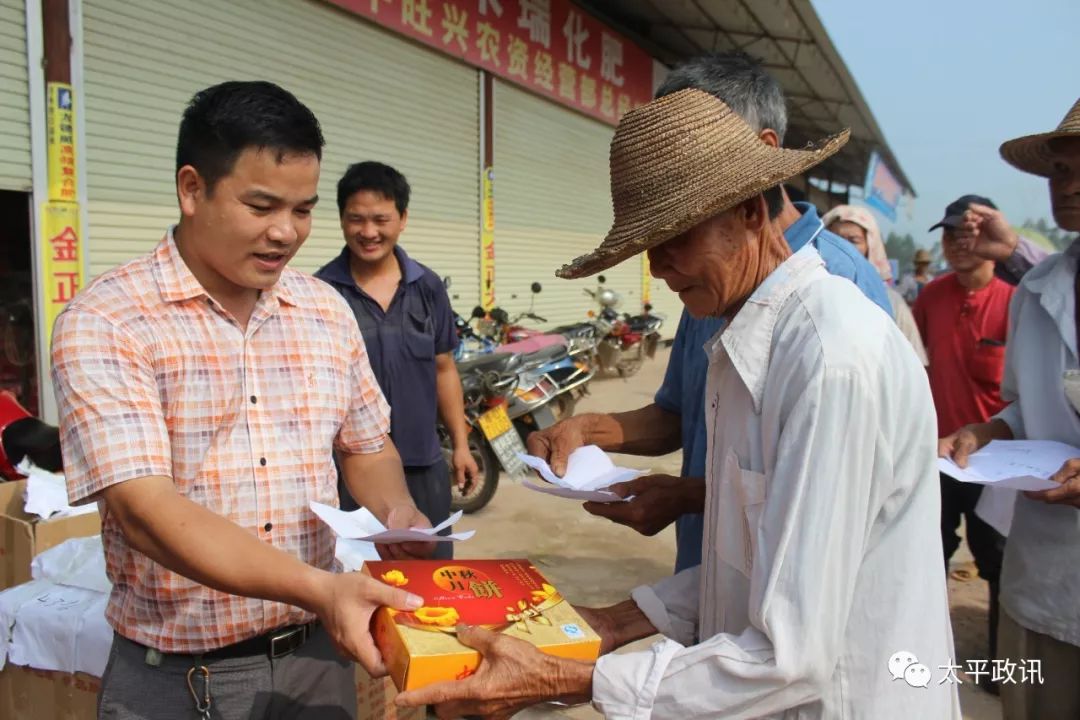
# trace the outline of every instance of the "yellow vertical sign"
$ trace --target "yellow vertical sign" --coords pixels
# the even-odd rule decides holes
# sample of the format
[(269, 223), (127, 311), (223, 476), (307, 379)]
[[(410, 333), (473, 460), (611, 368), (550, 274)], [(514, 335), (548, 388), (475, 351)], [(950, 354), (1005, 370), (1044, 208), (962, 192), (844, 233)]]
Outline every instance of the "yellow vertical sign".
[(55, 320), (64, 307), (84, 285), (82, 233), (78, 198), (77, 169), (78, 158), (75, 129), (75, 99), (71, 84), (51, 82), (47, 86), (47, 173), (48, 199), (41, 207), (37, 286), (45, 323), (46, 338), (50, 338)]
[(641, 267), (642, 271), (641, 282), (641, 291), (642, 305), (651, 302), (651, 276), (649, 260), (647, 253), (641, 253)]
[(493, 187), (494, 170), (491, 166), (484, 168), (482, 173), (481, 222), (481, 245), (480, 268), (481, 284), (480, 303), (485, 311), (491, 310), (495, 305), (495, 225)]
[(75, 136), (75, 111), (73, 89), (68, 83), (49, 82), (47, 88), (48, 95), (47, 116), (47, 156), (48, 178), (48, 201), (78, 202), (77, 179), (77, 160)]
[(42, 227), (44, 242), (41, 247), (41, 258), (42, 280), (40, 284), (45, 310), (46, 336), (51, 338), (52, 328), (56, 318), (65, 306), (84, 285), (79, 208), (76, 203), (48, 202), (42, 205)]

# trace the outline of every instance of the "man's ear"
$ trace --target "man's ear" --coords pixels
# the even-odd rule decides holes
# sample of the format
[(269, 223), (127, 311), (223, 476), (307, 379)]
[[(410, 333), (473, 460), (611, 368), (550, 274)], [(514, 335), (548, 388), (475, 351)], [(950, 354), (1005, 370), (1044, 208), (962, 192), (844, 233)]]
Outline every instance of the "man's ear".
[(766, 144), (778, 148), (780, 147), (780, 141), (777, 132), (770, 128), (765, 128), (759, 132), (759, 138)]
[(176, 183), (179, 206), (182, 214), (189, 217), (193, 216), (198, 202), (206, 197), (206, 186), (205, 182), (196, 169), (190, 165), (186, 165), (177, 170)]
[(407, 226), (408, 218), (408, 209), (407, 209), (401, 213), (401, 230), (403, 233)]
[(754, 234), (759, 233), (769, 220), (768, 213), (768, 206), (765, 197), (760, 193), (742, 202), (739, 207), (739, 215), (745, 224), (747, 230)]

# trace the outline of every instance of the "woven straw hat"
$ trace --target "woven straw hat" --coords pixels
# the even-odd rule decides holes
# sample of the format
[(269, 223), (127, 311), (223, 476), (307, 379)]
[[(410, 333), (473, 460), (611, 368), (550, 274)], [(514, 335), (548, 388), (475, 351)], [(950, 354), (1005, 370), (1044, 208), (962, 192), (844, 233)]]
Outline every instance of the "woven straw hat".
[(1055, 131), (1027, 136), (1008, 141), (1001, 145), (1000, 154), (1006, 162), (1023, 171), (1048, 178), (1053, 172), (1053, 154), (1049, 146), (1049, 141), (1061, 137), (1080, 137), (1080, 100), (1078, 100), (1066, 115)]
[(614, 225), (598, 248), (566, 265), (555, 274), (568, 279), (590, 276), (678, 235), (701, 222), (815, 166), (837, 152), (848, 141), (848, 130), (825, 139), (818, 147), (801, 150), (775, 148), (763, 142), (749, 125), (724, 103), (709, 93), (690, 89), (670, 94), (625, 114), (616, 129), (610, 148), (611, 193), (614, 211)]

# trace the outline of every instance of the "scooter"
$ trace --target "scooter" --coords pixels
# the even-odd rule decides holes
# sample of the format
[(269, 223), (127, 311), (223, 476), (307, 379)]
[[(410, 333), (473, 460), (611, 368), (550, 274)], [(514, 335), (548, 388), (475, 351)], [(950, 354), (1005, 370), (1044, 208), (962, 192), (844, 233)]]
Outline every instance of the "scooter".
[[(630, 377), (640, 370), (645, 358), (654, 356), (660, 340), (659, 331), (664, 318), (651, 314), (651, 305), (646, 307), (644, 315), (632, 317), (626, 314), (619, 314), (616, 309), (622, 300), (621, 295), (612, 289), (603, 287), (606, 279), (603, 275), (598, 277), (599, 284), (596, 290), (584, 289), (585, 293), (594, 299), (601, 306), (598, 315), (590, 310), (591, 323), (595, 328), (596, 345), (595, 360), (600, 370), (617, 374), (621, 377)], [(569, 329), (580, 328), (580, 324)]]
[[(518, 383), (517, 372), (505, 369), (515, 358), (510, 354), (486, 354), (456, 363), (462, 384), (466, 418), (469, 427), (468, 446), (479, 472), (464, 492), (453, 486), (451, 504), (453, 509), (473, 513), (486, 506), (494, 495), (498, 484), (500, 467), (512, 475), (524, 472), (524, 466), (517, 454), (526, 451), (521, 434), (508, 415), (508, 402)], [(440, 423), (437, 428), (446, 463), (452, 468), (452, 443), (447, 429)]]

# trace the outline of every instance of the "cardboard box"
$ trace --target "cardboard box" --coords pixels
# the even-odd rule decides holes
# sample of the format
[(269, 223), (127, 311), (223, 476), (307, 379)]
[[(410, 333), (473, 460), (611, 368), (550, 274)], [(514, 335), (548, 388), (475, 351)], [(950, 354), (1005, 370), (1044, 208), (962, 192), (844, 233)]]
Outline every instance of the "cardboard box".
[(8, 664), (0, 674), (0, 718), (7, 720), (39, 720), (46, 718), (53, 720), (94, 720), (97, 716), (96, 710), (100, 681), (92, 676), (80, 673), (73, 674), (39, 670)]
[(0, 590), (31, 581), (30, 564), (35, 555), (70, 538), (96, 535), (101, 533), (100, 517), (97, 512), (51, 520), (44, 520), (24, 512), (24, 496), (26, 480), (12, 482), (0, 483)]
[(357, 707), (357, 720), (426, 720), (426, 708), (397, 708), (394, 704), (394, 698), (399, 694), (393, 682), (387, 677), (372, 679), (360, 665), (356, 665)]
[(596, 660), (601, 640), (577, 612), (527, 559), (505, 560), (454, 560), (366, 561), (362, 571), (382, 581), (405, 589), (424, 598), (426, 605), (411, 613), (382, 608), (376, 612), (373, 622), (373, 635), (395, 683), (399, 690), (415, 689), (432, 683), (466, 678), (475, 671), (481, 660), (478, 652), (461, 644), (456, 637), (456, 624), (461, 623), (482, 627), (530, 642), (543, 652), (560, 657), (589, 661)]

